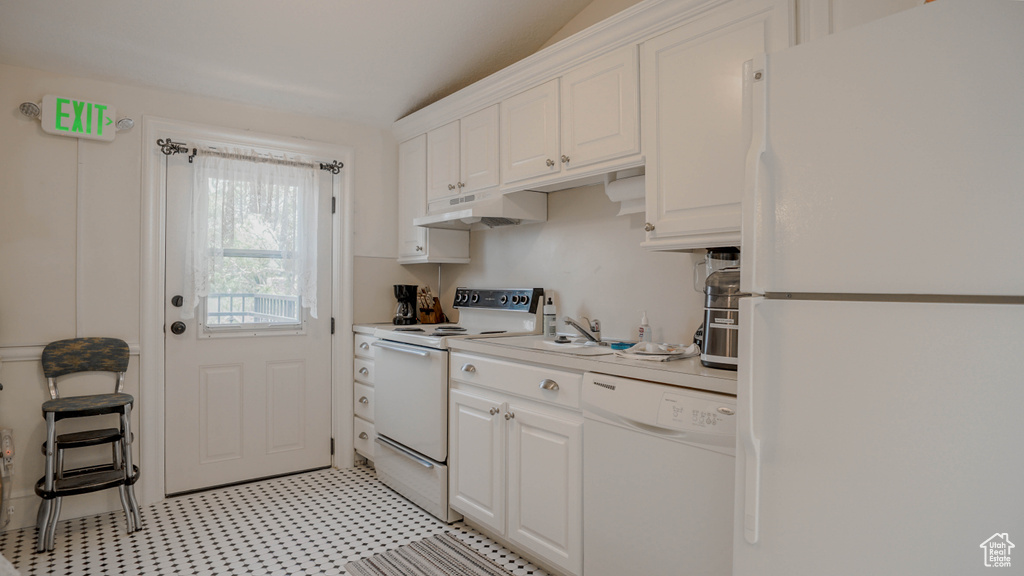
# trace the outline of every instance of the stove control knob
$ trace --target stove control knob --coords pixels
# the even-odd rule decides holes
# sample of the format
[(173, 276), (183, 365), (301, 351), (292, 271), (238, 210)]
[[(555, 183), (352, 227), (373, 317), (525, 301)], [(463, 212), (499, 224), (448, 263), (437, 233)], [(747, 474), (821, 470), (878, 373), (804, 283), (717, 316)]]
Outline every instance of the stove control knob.
[(504, 305), (505, 304), (508, 302), (508, 296), (506, 295), (502, 295), (499, 299), (500, 304)]
[(524, 306), (525, 306), (529, 303), (530, 299), (531, 298), (527, 295), (522, 295), (520, 298), (519, 303)]
[(479, 300), (479, 294), (475, 293), (473, 293), (471, 297), (471, 302), (473, 303), (477, 303)]
[(512, 304), (514, 305), (518, 305), (520, 302), (520, 296), (518, 295), (513, 295), (512, 298)]

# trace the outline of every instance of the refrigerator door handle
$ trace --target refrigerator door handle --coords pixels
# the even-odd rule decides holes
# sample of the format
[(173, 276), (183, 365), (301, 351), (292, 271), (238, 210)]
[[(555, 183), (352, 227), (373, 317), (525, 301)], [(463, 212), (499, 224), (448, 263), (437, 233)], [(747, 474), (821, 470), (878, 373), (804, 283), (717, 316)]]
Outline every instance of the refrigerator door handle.
[(741, 288), (744, 292), (758, 294), (764, 293), (757, 281), (758, 244), (762, 241), (763, 229), (764, 196), (769, 192), (768, 187), (761, 181), (765, 177), (764, 162), (764, 154), (766, 150), (766, 93), (767, 71), (766, 55), (761, 53), (752, 60), (744, 62), (744, 82), (749, 85), (743, 90), (750, 95), (750, 105), (744, 109), (749, 110), (751, 126), (751, 141), (746, 160), (746, 171), (744, 191), (742, 200), (741, 253)]
[(761, 443), (754, 426), (754, 378), (752, 368), (755, 337), (755, 312), (758, 305), (764, 302), (764, 297), (741, 298), (740, 305), (740, 315), (747, 327), (738, 351), (739, 361), (737, 411), (742, 415), (738, 420), (738, 433), (744, 455), (744, 500), (743, 504), (744, 534), (746, 541), (751, 544), (757, 543), (759, 536), (759, 501), (761, 477)]

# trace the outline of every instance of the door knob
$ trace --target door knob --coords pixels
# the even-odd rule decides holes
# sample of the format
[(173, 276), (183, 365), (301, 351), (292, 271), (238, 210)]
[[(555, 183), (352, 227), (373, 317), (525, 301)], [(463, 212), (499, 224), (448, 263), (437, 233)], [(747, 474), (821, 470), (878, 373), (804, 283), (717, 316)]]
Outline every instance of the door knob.
[(183, 297), (180, 295), (174, 295), (171, 300), (171, 304), (175, 307), (181, 307), (183, 304)]
[(183, 334), (186, 330), (186, 324), (181, 321), (177, 321), (172, 324), (170, 328), (172, 333), (176, 335)]

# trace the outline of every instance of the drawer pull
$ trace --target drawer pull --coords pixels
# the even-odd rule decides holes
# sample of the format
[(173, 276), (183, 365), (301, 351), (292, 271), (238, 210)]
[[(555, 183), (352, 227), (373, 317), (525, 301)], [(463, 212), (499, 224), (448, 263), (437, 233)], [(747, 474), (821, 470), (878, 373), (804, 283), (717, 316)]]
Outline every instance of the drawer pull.
[(368, 369), (365, 367), (363, 367), (359, 369), (359, 374), (363, 375), (364, 376), (368, 375), (369, 373)]
[(368, 350), (370, 346), (369, 345), (367, 342), (361, 342), (359, 346), (362, 350)]
[(469, 373), (475, 373), (477, 370), (475, 366), (471, 364), (467, 363), (462, 366), (462, 371)]
[(559, 387), (558, 383), (553, 380), (549, 379), (545, 379), (539, 383), (539, 387), (540, 389), (552, 391), (558, 391)]
[(365, 396), (364, 396), (359, 399), (359, 403), (364, 404), (362, 405), (367, 405), (369, 402), (368, 398)]
[(359, 434), (359, 438), (363, 440), (368, 440), (368, 436), (366, 432), (362, 432)]

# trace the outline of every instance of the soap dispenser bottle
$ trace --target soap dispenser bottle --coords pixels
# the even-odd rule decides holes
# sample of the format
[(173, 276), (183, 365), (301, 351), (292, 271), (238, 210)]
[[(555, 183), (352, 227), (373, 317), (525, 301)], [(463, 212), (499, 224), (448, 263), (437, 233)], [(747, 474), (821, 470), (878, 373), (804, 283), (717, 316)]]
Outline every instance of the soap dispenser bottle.
[(651, 328), (648, 322), (646, 310), (643, 313), (642, 319), (637, 331), (638, 341), (641, 342), (651, 342), (652, 340)]
[(556, 307), (552, 302), (552, 298), (548, 297), (544, 306), (543, 313), (543, 334), (545, 339), (552, 339), (556, 337), (557, 327), (557, 318)]

